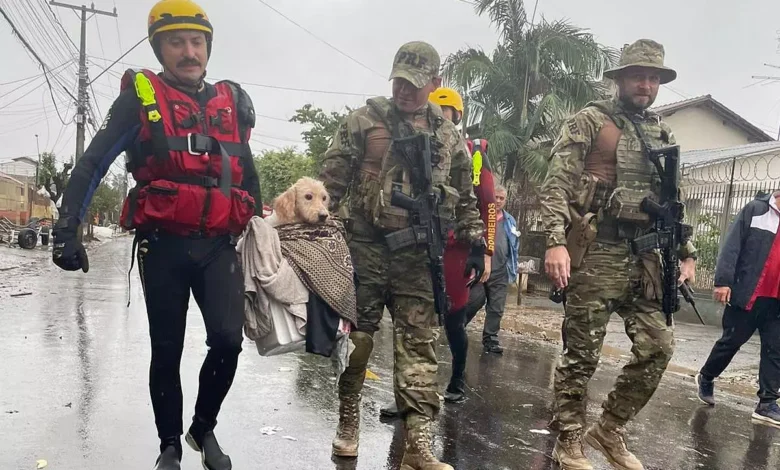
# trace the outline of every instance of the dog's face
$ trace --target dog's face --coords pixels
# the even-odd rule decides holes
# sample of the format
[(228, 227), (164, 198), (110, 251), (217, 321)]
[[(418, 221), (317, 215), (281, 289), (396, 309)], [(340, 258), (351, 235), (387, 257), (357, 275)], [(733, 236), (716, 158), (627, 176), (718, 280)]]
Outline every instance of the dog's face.
[(290, 188), (277, 198), (274, 204), (274, 210), (282, 223), (302, 223), (315, 224), (327, 222), (329, 215), (328, 207), (331, 200), (322, 182), (307, 177), (300, 179)]

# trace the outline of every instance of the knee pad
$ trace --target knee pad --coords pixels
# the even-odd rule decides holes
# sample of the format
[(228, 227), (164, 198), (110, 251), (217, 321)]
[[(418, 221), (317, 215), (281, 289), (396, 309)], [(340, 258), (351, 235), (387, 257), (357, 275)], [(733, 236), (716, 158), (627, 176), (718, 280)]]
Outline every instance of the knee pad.
[(373, 347), (373, 335), (365, 332), (355, 331), (350, 333), (349, 339), (355, 347), (349, 358), (349, 367), (359, 367), (364, 368), (367, 366)]

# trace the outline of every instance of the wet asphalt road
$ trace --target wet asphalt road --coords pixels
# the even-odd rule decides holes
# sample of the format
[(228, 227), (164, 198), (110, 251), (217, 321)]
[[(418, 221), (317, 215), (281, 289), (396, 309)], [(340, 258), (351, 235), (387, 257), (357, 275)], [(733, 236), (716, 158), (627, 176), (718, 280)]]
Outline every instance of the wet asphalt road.
[[(26, 259), (37, 259), (40, 267), (25, 267), (0, 272), (0, 316), (4, 325), (0, 353), (0, 470), (34, 469), (38, 459), (47, 459), (49, 469), (149, 469), (156, 458), (157, 442), (147, 385), (149, 354), (147, 324), (137, 272), (132, 272), (131, 305), (127, 308), (127, 269), (130, 257), (130, 239), (125, 237), (94, 248), (90, 253), (92, 270), (87, 274), (62, 272), (48, 263), (48, 252), (30, 252)], [(251, 342), (245, 342), (235, 383), (224, 405), (216, 433), (238, 469), (397, 469), (403, 450), (400, 422), (380, 422), (377, 409), (392, 397), (390, 328), (383, 328), (369, 368), (380, 378), (368, 381), (362, 410), (361, 455), (357, 460), (331, 461), (330, 446), (337, 419), (337, 400), (328, 360), (306, 354), (260, 358)], [(555, 436), (530, 432), (545, 429), (550, 418), (551, 391), (558, 346), (504, 335), (504, 357), (484, 356), (476, 346), (471, 348), (467, 374), (469, 401), (460, 405), (444, 405), (435, 431), (435, 453), (460, 470), (545, 469), (557, 468), (550, 459)], [(648, 469), (775, 469), (780, 467), (780, 430), (749, 422), (755, 397), (721, 396), (716, 408), (702, 408), (695, 399), (692, 378), (668, 372), (655, 396), (629, 427), (629, 444)], [(205, 332), (194, 300), (191, 305), (182, 371), (185, 400), (185, 429), (189, 422), (195, 398), (199, 368), (205, 355)], [(590, 384), (589, 421), (594, 421), (618, 371), (612, 361), (605, 361)], [(185, 448), (184, 470), (201, 468), (197, 455)], [(449, 353), (445, 345), (440, 348), (442, 382), (449, 372)], [(586, 451), (598, 469), (609, 468), (604, 459), (587, 447)], [(275, 435), (261, 434), (262, 427), (281, 427)], [(8, 249), (0, 248), (0, 258), (10, 255)], [(471, 344), (479, 344), (476, 331)], [(13, 297), (30, 291), (34, 295)]]

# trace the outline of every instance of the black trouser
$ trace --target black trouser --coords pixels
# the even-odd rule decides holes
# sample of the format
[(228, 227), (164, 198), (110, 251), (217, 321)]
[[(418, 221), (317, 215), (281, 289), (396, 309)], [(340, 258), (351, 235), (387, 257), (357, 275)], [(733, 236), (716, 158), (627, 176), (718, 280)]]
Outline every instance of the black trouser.
[(452, 356), (452, 380), (462, 379), (464, 377), (468, 347), (468, 336), (466, 331), (466, 327), (474, 317), (479, 309), (469, 309), (468, 305), (457, 311), (449, 313), (445, 316), (445, 330), (448, 340)]
[(508, 272), (503, 269), (492, 272), (486, 284), (476, 284), (471, 288), (468, 302), (462, 309), (450, 313), (445, 316), (445, 330), (452, 355), (452, 379), (461, 379), (465, 371), (466, 360), (468, 348), (468, 337), (466, 331), (466, 327), (487, 302), (485, 325), (483, 331), (483, 344), (498, 343), (497, 335), (500, 328), (500, 322), (505, 305), (507, 292)]
[(757, 328), (761, 339), (761, 344), (758, 397), (763, 404), (777, 401), (780, 395), (780, 301), (768, 298), (758, 298), (749, 312), (734, 306), (727, 306), (724, 311), (723, 320), (723, 335), (715, 344), (706, 362), (700, 372), (707, 379), (712, 379), (719, 376), (729, 364), (742, 345), (750, 339)]
[(500, 328), (500, 324), (504, 311), (506, 302), (508, 283), (508, 273), (506, 268), (493, 270), (487, 282), (483, 284), (479, 283), (475, 284), (471, 289), (469, 299), (465, 308), (467, 317), (473, 318), (480, 309), (484, 306), (486, 311), (482, 342), (485, 345), (498, 344), (498, 335)]
[(138, 235), (138, 256), (139, 268), (146, 301), (151, 341), (150, 391), (158, 434), (161, 439), (182, 436), (182, 391), (179, 371), (185, 336), (186, 318), (191, 290), (202, 313), (206, 328), (208, 352), (200, 372), (198, 393), (193, 420), (193, 434), (201, 434), (211, 430), (216, 426), (217, 415), (234, 379), (243, 338), (242, 331), (244, 316), (244, 283), (235, 248), (229, 236), (195, 239), (156, 232)]

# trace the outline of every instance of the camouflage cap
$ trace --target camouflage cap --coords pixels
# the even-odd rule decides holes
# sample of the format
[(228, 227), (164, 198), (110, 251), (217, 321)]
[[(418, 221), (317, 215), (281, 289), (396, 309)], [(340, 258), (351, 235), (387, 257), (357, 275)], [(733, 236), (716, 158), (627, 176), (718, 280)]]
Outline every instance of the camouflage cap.
[(434, 47), (425, 42), (417, 41), (413, 41), (405, 44), (401, 46), (395, 56), (392, 70), (389, 79), (400, 78), (406, 79), (418, 88), (422, 88), (430, 82), (432, 78), (439, 76), (439, 72), (441, 64), (440, 56)]
[(665, 53), (664, 47), (659, 43), (649, 39), (639, 39), (635, 43), (624, 46), (621, 56), (620, 61), (618, 66), (603, 73), (606, 78), (614, 79), (619, 76), (621, 71), (630, 67), (643, 67), (655, 69), (659, 72), (661, 84), (668, 83), (676, 79), (677, 75), (676, 71), (663, 65)]

